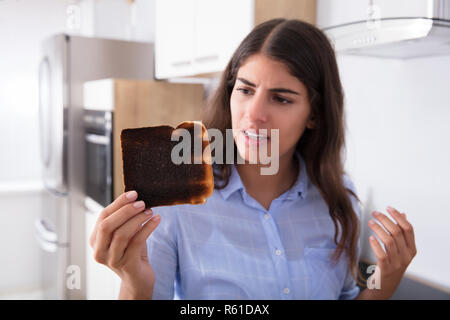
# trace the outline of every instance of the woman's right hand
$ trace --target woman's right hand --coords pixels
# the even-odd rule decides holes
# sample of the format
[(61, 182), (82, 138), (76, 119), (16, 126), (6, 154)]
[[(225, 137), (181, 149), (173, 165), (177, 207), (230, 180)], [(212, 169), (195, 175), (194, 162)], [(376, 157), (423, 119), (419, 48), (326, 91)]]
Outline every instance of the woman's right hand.
[(90, 245), (94, 251), (94, 259), (98, 262), (105, 265), (115, 272), (122, 280), (121, 290), (119, 298), (151, 299), (155, 280), (154, 272), (148, 260), (146, 240), (159, 224), (160, 220), (160, 215), (152, 217), (153, 213), (151, 209), (145, 210), (145, 205), (143, 201), (136, 201), (138, 194), (134, 191), (130, 191), (121, 195), (101, 212), (90, 237)]

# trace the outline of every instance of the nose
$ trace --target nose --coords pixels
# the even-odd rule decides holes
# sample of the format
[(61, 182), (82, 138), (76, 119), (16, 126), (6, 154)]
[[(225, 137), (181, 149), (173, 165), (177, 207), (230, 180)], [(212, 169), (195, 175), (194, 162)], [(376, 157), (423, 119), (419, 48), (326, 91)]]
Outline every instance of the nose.
[(264, 94), (261, 92), (254, 94), (252, 99), (249, 100), (248, 103), (246, 110), (246, 115), (252, 124), (253, 123), (263, 123), (267, 122), (268, 117), (268, 113), (267, 106), (265, 100)]

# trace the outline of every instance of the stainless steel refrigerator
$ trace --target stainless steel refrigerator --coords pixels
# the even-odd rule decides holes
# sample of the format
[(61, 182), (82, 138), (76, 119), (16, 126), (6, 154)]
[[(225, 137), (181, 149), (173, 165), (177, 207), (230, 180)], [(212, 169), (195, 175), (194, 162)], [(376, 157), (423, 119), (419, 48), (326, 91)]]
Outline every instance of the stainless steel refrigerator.
[(41, 61), (39, 67), (39, 128), (41, 157), (45, 195), (42, 202), (41, 215), (35, 222), (35, 234), (42, 250), (42, 284), (45, 299), (84, 299), (86, 295), (85, 280), (85, 239), (88, 235), (84, 229), (85, 224), (84, 193), (84, 167), (83, 96), (83, 82), (105, 78), (154, 79), (154, 43), (135, 42), (74, 36), (63, 34), (58, 34), (43, 41), (41, 51)]

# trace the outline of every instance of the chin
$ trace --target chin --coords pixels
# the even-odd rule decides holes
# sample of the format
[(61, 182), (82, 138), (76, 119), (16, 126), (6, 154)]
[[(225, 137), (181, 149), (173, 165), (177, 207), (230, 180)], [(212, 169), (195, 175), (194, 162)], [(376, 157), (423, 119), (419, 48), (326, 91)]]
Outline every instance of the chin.
[[(246, 139), (241, 137), (236, 143), (237, 149), (238, 154), (241, 159), (245, 160), (246, 163), (254, 164), (267, 165), (269, 161), (275, 161), (271, 157), (271, 145), (269, 140), (264, 146), (250, 145), (244, 141)], [(264, 148), (260, 151), (263, 152), (263, 156), (261, 158), (259, 154), (260, 148)], [(243, 163), (238, 160), (238, 164)]]

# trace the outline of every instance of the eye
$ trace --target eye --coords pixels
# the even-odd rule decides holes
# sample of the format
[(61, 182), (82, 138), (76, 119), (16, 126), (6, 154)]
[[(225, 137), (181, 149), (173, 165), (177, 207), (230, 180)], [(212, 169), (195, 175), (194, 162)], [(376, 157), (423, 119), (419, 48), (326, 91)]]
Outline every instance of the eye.
[[(281, 97), (279, 96), (274, 96), (274, 98), (278, 103), (283, 104), (289, 104), (293, 102), (289, 100)], [(244, 88), (239, 88), (235, 90), (237, 91), (241, 91), (243, 95), (249, 95), (251, 94), (251, 90)]]
[(250, 90), (243, 88), (239, 88), (235, 90), (240, 91), (245, 95), (248, 95), (250, 92)]
[(275, 96), (275, 100), (282, 104), (288, 104), (292, 102), (288, 100), (278, 96)]

